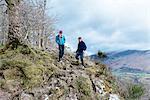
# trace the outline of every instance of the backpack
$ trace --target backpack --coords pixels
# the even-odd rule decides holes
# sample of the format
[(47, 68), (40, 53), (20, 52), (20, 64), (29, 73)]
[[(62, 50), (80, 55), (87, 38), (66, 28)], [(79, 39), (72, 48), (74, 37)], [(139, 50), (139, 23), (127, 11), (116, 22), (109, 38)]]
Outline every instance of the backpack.
[(86, 44), (84, 43), (83, 51), (84, 49), (84, 52), (87, 48)]

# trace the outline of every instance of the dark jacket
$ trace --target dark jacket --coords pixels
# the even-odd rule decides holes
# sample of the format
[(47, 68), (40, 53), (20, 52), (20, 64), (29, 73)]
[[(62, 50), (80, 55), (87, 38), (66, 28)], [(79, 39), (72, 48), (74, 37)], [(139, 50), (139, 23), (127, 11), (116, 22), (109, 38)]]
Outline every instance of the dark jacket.
[(79, 53), (83, 53), (83, 50), (84, 52), (87, 48), (86, 44), (82, 41), (80, 42), (79, 42), (77, 51), (75, 52)]

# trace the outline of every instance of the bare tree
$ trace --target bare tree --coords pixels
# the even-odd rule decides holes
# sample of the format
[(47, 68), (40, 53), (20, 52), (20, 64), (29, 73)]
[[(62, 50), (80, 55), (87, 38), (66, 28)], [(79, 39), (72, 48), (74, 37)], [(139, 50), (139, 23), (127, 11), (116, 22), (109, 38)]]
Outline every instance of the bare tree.
[(6, 11), (7, 8), (4, 0), (1, 0), (0, 3), (0, 44), (3, 45), (6, 43), (8, 30), (8, 23)]
[(45, 13), (47, 0), (44, 0), (44, 3), (42, 11), (43, 9), (42, 13), (43, 13), (42, 17), (43, 15), (42, 28), (41, 36), (40, 43), (40, 47), (44, 48), (44, 37), (45, 25), (44, 26), (45, 22)]
[(5, 1), (7, 5), (7, 10), (9, 23), (8, 32), (8, 43), (10, 46), (11, 44), (13, 48), (17, 48), (15, 47), (22, 42), (21, 37), (21, 33), (20, 22), (19, 11), (19, 7), (21, 0), (5, 0)]
[[(50, 40), (52, 36), (54, 29), (53, 25), (55, 21), (55, 17), (50, 16), (46, 13), (47, 9), (46, 7), (47, 1), (47, 0), (7, 0), (1, 0), (5, 2), (5, 10), (3, 9), (2, 8), (3, 12), (1, 12), (1, 8), (0, 11), (2, 14), (0, 16), (4, 20), (0, 20), (0, 30), (1, 40), (0, 42), (3, 43), (8, 39), (8, 42), (6, 42), (10, 45), (13, 45), (14, 47), (19, 44), (22, 43), (28, 44), (28, 43), (43, 49), (45, 49), (50, 46)], [(6, 9), (6, 7), (7, 8), (7, 12)]]

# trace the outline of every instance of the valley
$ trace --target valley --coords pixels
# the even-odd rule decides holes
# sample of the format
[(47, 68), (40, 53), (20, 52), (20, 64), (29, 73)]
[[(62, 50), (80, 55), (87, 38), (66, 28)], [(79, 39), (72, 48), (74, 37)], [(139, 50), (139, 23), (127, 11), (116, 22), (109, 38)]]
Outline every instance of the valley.
[(117, 51), (106, 53), (107, 54), (107, 58), (103, 59), (101, 59), (97, 56), (99, 55), (92, 55), (91, 58), (92, 60), (97, 61), (103, 62), (105, 64), (112, 70), (113, 75), (117, 77), (120, 81), (127, 83), (141, 84), (143, 85), (145, 89), (145, 94), (139, 99), (142, 100), (150, 100), (150, 51), (148, 50), (143, 50), (145, 51), (139, 50), (128, 50), (124, 51)]

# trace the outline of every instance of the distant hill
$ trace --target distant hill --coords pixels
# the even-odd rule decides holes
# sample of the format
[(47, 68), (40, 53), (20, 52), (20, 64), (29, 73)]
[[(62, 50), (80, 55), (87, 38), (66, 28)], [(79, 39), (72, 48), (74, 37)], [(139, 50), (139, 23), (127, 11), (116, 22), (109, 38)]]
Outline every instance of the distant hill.
[(107, 58), (105, 59), (101, 59), (96, 55), (92, 55), (90, 56), (92, 60), (100, 62), (98, 61), (100, 61), (107, 65), (108, 66), (112, 69), (112, 73), (116, 76), (117, 76), (120, 81), (125, 82), (131, 82), (135, 84), (143, 84), (146, 90), (145, 95), (142, 96), (140, 100), (149, 100), (150, 96), (150, 79), (149, 81), (150, 73), (150, 50), (141, 51), (139, 50), (128, 50), (124, 51), (116, 51), (107, 53)]
[[(138, 50), (128, 50), (124, 51), (116, 51), (107, 53), (108, 58), (103, 60), (103, 62), (109, 66), (111, 68), (115, 70), (115, 69), (126, 68), (131, 68), (137, 70), (137, 69), (141, 71), (150, 72), (150, 50), (144, 50), (146, 51)], [(102, 59), (99, 59), (97, 55), (92, 55), (91, 58), (92, 60), (96, 60), (97, 61)]]

